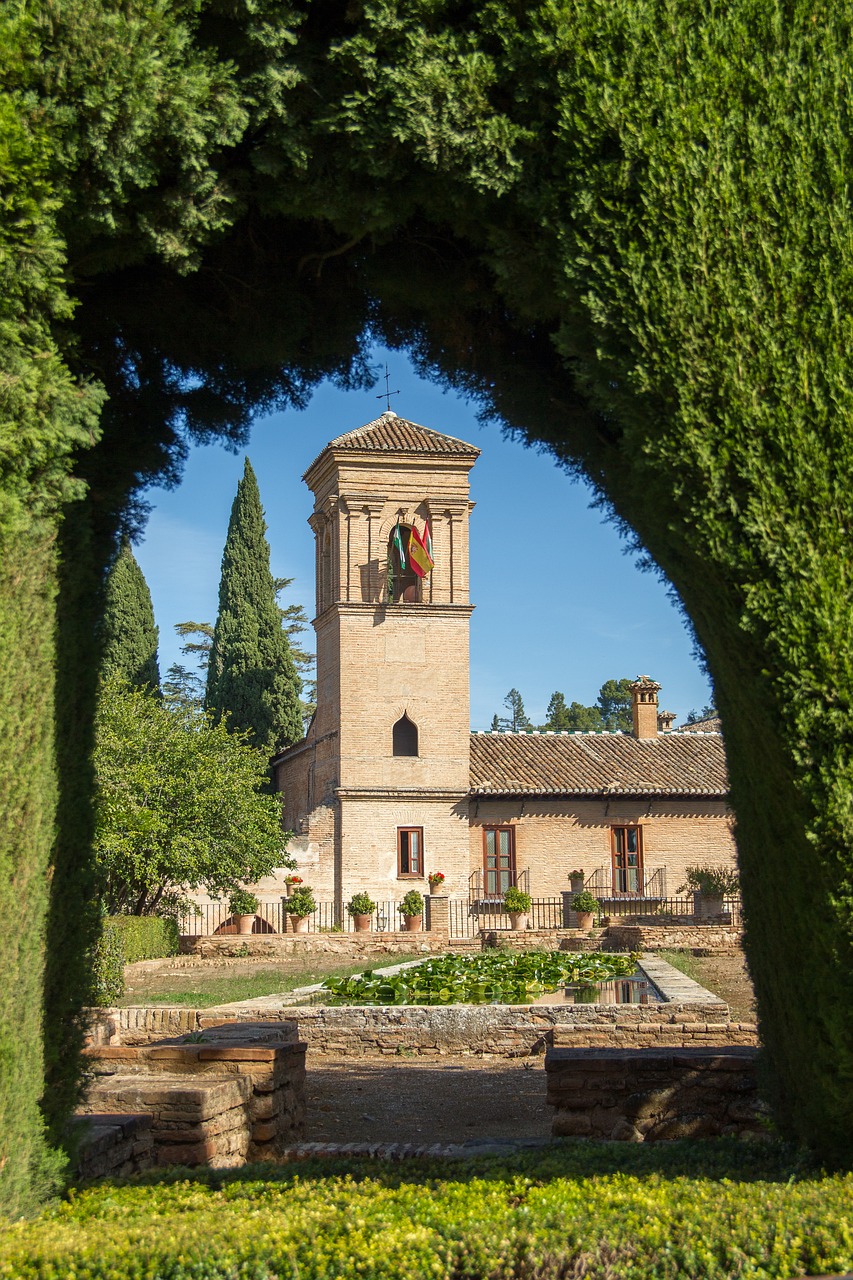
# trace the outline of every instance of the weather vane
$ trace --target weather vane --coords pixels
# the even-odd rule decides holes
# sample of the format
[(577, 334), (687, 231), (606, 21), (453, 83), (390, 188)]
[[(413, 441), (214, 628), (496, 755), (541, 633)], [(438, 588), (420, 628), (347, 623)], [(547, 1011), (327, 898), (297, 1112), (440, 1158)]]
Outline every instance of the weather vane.
[(392, 392), (389, 390), (390, 378), (387, 363), (385, 366), (385, 374), (386, 388), (385, 392), (379, 394), (375, 398), (379, 399), (386, 398), (386, 410), (390, 411), (391, 406), (390, 401), (391, 396), (400, 394), (399, 389)]

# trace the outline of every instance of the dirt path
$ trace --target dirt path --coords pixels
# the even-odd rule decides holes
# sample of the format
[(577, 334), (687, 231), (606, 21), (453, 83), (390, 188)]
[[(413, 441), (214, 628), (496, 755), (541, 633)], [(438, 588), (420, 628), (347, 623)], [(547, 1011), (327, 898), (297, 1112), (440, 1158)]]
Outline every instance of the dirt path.
[(310, 1055), (307, 1061), (307, 1142), (456, 1143), (485, 1138), (546, 1138), (550, 1135), (551, 1109), (545, 1102), (544, 1057), (519, 1060), (448, 1055), (439, 1059), (415, 1060), (399, 1057), (337, 1057), (327, 1054)]

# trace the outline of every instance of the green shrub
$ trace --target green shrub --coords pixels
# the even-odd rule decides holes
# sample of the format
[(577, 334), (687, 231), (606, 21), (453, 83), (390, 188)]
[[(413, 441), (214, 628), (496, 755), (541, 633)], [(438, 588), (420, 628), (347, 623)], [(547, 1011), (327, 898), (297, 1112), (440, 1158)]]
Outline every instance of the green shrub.
[(177, 923), (172, 917), (119, 915), (107, 917), (106, 922), (116, 929), (120, 938), (124, 963), (130, 963), (141, 960), (162, 958), (178, 953), (179, 933)]
[(424, 906), (424, 899), (421, 893), (414, 889), (412, 889), (407, 892), (399, 905), (398, 909), (404, 917), (416, 917), (423, 914)]
[(849, 1213), (852, 1178), (811, 1174), (780, 1158), (779, 1147), (719, 1141), (591, 1150), (577, 1145), (467, 1162), (407, 1162), (406, 1167), (340, 1161), (300, 1165), (299, 1172), (258, 1164), (241, 1171), (210, 1170), (188, 1177), (186, 1170), (148, 1175), (142, 1184), (96, 1186), (78, 1191), (33, 1221), (20, 1223), (0, 1237), (0, 1275), (22, 1280), (51, 1280), (74, 1275), (92, 1280), (144, 1280), (155, 1275), (173, 1280), (269, 1280), (274, 1276), (358, 1280), (367, 1273), (376, 1280), (447, 1280), (448, 1276), (513, 1277), (607, 1276), (613, 1280), (668, 1280), (683, 1276), (728, 1280), (743, 1276), (786, 1277), (845, 1272), (853, 1266)]
[(576, 912), (596, 914), (600, 908), (600, 903), (588, 889), (574, 895), (571, 901), (571, 908)]
[(295, 889), (283, 903), (285, 913), (302, 917), (310, 915), (316, 911), (316, 904), (311, 886), (301, 885)]
[(259, 905), (257, 897), (245, 889), (235, 889), (229, 897), (229, 911), (231, 915), (255, 915)]
[(726, 866), (709, 864), (689, 866), (686, 871), (685, 883), (679, 887), (678, 892), (692, 891), (709, 896), (724, 896), (739, 892), (739, 876), (737, 870)]
[(360, 915), (372, 915), (376, 908), (376, 904), (366, 892), (362, 891), (353, 895), (347, 905), (347, 911), (351, 916)]
[(95, 947), (93, 961), (93, 986), (92, 997), (97, 1006), (108, 1006), (114, 1004), (124, 994), (125, 988), (123, 973), (125, 955), (121, 930), (116, 924), (114, 918), (105, 918), (102, 931)]
[(503, 909), (508, 912), (513, 913), (525, 913), (530, 911), (532, 899), (529, 894), (514, 887), (507, 889), (503, 896)]

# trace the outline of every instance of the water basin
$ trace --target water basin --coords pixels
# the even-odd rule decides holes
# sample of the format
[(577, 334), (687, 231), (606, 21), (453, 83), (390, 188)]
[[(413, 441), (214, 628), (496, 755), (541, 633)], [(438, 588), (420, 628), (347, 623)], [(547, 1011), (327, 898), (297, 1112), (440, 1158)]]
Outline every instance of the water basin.
[(664, 1002), (662, 995), (643, 973), (632, 977), (620, 978), (592, 985), (568, 985), (552, 992), (544, 994), (529, 1002), (533, 1005), (548, 1006), (578, 1004), (613, 1005), (644, 1005)]

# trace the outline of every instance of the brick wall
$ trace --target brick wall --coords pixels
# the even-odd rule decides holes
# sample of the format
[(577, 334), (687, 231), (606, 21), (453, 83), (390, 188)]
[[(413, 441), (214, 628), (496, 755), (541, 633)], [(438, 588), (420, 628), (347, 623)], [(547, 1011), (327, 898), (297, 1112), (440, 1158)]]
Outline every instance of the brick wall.
[(758, 1097), (755, 1048), (665, 1050), (581, 1049), (573, 1047), (548, 1049), (545, 1062), (548, 1083), (546, 1100), (555, 1110), (551, 1129), (554, 1136), (629, 1141), (653, 1141), (766, 1132), (767, 1108)]

